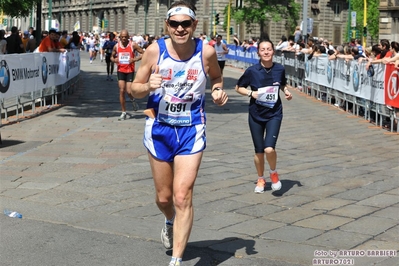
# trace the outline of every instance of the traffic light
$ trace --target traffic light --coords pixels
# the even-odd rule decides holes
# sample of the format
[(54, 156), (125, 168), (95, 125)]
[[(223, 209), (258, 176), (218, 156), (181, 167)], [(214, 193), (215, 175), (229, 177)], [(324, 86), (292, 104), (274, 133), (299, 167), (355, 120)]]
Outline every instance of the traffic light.
[(218, 25), (220, 22), (219, 13), (215, 14), (215, 25)]
[(5, 26), (7, 26), (8, 22), (8, 19), (4, 18), (3, 17), (2, 24)]
[(363, 30), (363, 36), (366, 37), (367, 37), (367, 27), (364, 27)]
[(230, 35), (234, 34), (233, 33), (233, 27), (230, 27), (229, 32)]

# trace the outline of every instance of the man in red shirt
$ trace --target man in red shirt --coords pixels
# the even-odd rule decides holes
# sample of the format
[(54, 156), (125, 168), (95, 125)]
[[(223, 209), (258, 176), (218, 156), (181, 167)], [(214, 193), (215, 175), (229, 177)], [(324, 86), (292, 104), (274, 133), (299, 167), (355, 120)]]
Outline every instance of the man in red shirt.
[[(114, 46), (111, 56), (111, 61), (117, 64), (117, 72), (119, 92), (119, 98), (122, 110), (122, 113), (118, 120), (126, 120), (126, 105), (125, 94), (127, 93), (129, 97), (132, 101), (134, 111), (138, 111), (138, 105), (135, 100), (131, 95), (130, 90), (131, 85), (133, 81), (135, 72), (135, 62), (142, 59), (141, 58), (144, 51), (136, 42), (130, 41), (129, 34), (127, 30), (121, 30), (119, 37), (120, 41)], [(141, 55), (137, 57), (135, 56), (136, 52), (140, 53)]]
[(39, 52), (64, 52), (67, 50), (63, 48), (60, 48), (58, 40), (59, 36), (57, 33), (58, 32), (54, 29), (50, 29), (49, 31), (49, 35), (42, 40), (38, 48)]

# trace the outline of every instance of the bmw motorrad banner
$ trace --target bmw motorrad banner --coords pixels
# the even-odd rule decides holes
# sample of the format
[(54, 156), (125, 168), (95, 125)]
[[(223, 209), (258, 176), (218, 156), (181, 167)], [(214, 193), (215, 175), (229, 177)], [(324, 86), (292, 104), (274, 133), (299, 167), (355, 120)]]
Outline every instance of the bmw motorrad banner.
[[(60, 57), (60, 53), (32, 53), (22, 54), (0, 55), (0, 98), (8, 98), (50, 87), (60, 85), (65, 83), (69, 80), (78, 75), (80, 71), (80, 55), (78, 50), (71, 50)], [(62, 66), (60, 72), (60, 62)], [(59, 61), (61, 57), (63, 60)]]
[(330, 60), (326, 57), (315, 57), (310, 60), (305, 60), (305, 72), (306, 80), (344, 93), (371, 101), (380, 104), (385, 104), (384, 97), (384, 77), (385, 65), (381, 64), (374, 64), (374, 76), (368, 76), (365, 63), (360, 63), (354, 60), (347, 61), (343, 59)]

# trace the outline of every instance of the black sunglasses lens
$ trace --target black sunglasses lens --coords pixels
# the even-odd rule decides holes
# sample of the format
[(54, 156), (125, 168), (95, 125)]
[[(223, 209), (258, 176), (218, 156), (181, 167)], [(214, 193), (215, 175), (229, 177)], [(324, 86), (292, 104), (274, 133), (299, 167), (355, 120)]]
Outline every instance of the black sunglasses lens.
[(170, 20), (169, 19), (168, 23), (171, 27), (176, 28), (178, 27), (180, 23), (178, 21)]
[(186, 28), (191, 26), (192, 22), (191, 20), (185, 20), (180, 23), (183, 28)]
[(171, 27), (176, 28), (180, 26), (180, 25), (184, 28), (186, 28), (192, 25), (192, 21), (190, 20), (179, 21), (169, 20), (168, 23)]

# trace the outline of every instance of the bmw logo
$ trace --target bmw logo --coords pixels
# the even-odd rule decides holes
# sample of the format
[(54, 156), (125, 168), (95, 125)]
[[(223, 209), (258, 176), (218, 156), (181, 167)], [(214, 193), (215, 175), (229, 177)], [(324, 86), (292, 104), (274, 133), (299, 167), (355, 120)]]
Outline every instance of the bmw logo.
[(69, 57), (70, 56), (66, 55), (66, 67), (65, 65), (66, 70), (65, 68), (66, 73), (66, 77), (68, 80), (69, 76), (69, 69), (70, 71), (69, 62)]
[(353, 77), (353, 87), (355, 92), (357, 92), (359, 88), (360, 80), (359, 73), (359, 69), (357, 65), (354, 66)]
[(5, 60), (2, 60), (0, 63), (0, 91), (1, 93), (5, 93), (8, 91), (10, 84), (10, 73), (9, 68)]
[(48, 76), (48, 66), (47, 62), (46, 57), (43, 57), (42, 60), (42, 78), (43, 84), (46, 84)]
[(331, 60), (329, 60), (327, 66), (327, 79), (329, 84), (331, 84), (332, 79), (333, 75), (332, 63)]

